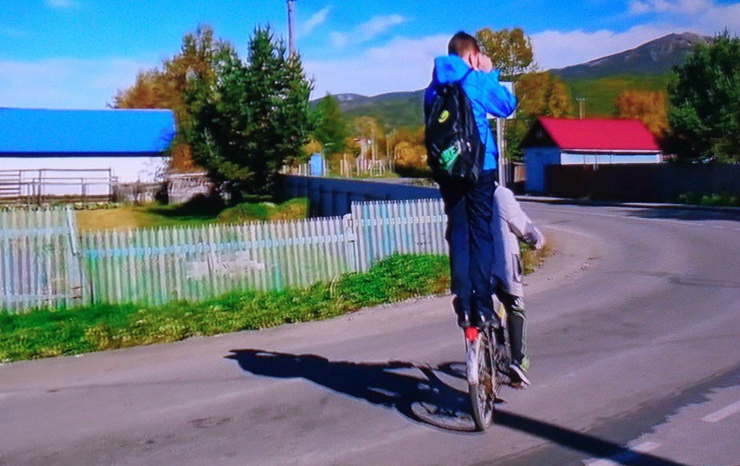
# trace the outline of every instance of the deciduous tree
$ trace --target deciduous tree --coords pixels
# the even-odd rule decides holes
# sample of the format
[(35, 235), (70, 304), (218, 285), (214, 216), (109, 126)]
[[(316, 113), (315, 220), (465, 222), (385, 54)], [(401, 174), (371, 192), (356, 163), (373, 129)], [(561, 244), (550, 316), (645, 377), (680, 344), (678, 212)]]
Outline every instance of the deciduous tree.
[(476, 32), (476, 36), (482, 48), (484, 53), (490, 57), (495, 67), (500, 70), (502, 75), (507, 77), (511, 77), (534, 70), (536, 66), (533, 59), (533, 54), (530, 37), (526, 36), (521, 28), (503, 29), (495, 32), (488, 28), (484, 28)]
[(507, 154), (511, 160), (522, 160), (523, 152), (519, 146), (526, 133), (539, 116), (549, 116), (558, 118), (568, 116), (572, 110), (572, 101), (565, 84), (557, 77), (546, 71), (544, 72), (532, 72), (522, 75), (516, 83), (515, 90), (518, 102), (516, 118), (507, 124)]
[(617, 98), (615, 103), (616, 113), (616, 117), (621, 118), (638, 119), (643, 122), (650, 131), (657, 137), (662, 138), (667, 130), (668, 126), (666, 100), (665, 93), (658, 91), (624, 91)]
[(116, 108), (154, 108), (173, 109), (178, 129), (170, 151), (170, 169), (177, 172), (185, 172), (197, 169), (192, 159), (191, 148), (185, 136), (189, 123), (189, 114), (184, 95), (190, 77), (197, 75), (214, 79), (215, 73), (214, 69), (216, 57), (227, 44), (214, 38), (213, 29), (206, 25), (199, 25), (194, 33), (188, 33), (183, 38), (180, 52), (172, 57), (163, 61), (161, 67), (139, 73), (133, 86), (127, 89), (118, 91), (113, 100), (112, 106)]

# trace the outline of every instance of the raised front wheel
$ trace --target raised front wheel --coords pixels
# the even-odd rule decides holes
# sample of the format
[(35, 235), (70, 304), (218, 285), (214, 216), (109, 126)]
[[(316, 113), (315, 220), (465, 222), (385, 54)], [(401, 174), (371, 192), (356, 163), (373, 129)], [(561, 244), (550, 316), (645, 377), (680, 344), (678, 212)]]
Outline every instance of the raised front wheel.
[(493, 423), (495, 396), (493, 383), (495, 383), (494, 373), (491, 362), (492, 360), (490, 352), (491, 346), (486, 332), (477, 332), (477, 338), (471, 340), (471, 335), (466, 332), (467, 351), (466, 360), (468, 374), (469, 395), (471, 403), (473, 417), (476, 427), (480, 432), (486, 429)]

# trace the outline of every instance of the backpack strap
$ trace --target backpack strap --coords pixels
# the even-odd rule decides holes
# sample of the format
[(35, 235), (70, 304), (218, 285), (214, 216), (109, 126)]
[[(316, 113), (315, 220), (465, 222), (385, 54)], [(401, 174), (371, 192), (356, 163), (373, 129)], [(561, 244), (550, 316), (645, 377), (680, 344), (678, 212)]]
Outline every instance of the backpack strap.
[(471, 67), (464, 75), (460, 80), (459, 83), (462, 84), (468, 76), (472, 73), (473, 69)]

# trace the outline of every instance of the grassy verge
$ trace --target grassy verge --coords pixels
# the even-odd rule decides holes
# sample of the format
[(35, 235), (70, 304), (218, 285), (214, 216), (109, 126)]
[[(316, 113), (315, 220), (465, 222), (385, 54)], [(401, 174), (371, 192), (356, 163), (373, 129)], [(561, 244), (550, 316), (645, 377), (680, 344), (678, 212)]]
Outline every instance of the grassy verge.
[(532, 273), (540, 267), (544, 262), (547, 256), (551, 255), (552, 249), (551, 244), (547, 243), (544, 248), (538, 251), (531, 248), (520, 241), (520, 246), (522, 261), (522, 265), (524, 274), (527, 275)]
[(308, 200), (304, 198), (293, 199), (281, 204), (267, 202), (244, 203), (227, 209), (221, 202), (214, 202), (205, 198), (196, 198), (192, 201), (182, 205), (164, 206), (155, 204), (143, 205), (124, 205), (111, 208), (80, 210), (75, 211), (79, 230), (83, 232), (104, 229), (120, 229), (152, 227), (191, 226), (213, 223), (235, 223), (251, 221), (299, 219), (308, 217)]
[[(234, 292), (200, 303), (176, 302), (161, 306), (103, 304), (72, 309), (54, 310), (43, 309), (21, 314), (0, 313), (0, 362), (7, 362), (77, 354), (158, 343), (173, 342), (196, 336), (207, 336), (225, 333), (266, 328), (288, 323), (327, 319), (370, 306), (400, 301), (415, 297), (446, 294), (449, 289), (449, 266), (447, 257), (436, 255), (394, 255), (376, 264), (369, 272), (344, 274), (337, 282), (330, 284), (317, 284), (306, 289), (290, 289), (278, 292)], [(548, 250), (539, 251), (523, 250), (524, 273), (530, 273), (541, 264)]]
[(23, 314), (0, 313), (0, 362), (6, 362), (76, 354), (164, 342), (172, 342), (195, 336), (205, 336), (244, 330), (265, 328), (282, 324), (330, 318), (368, 306), (397, 301), (419, 296), (444, 294), (449, 289), (448, 262), (446, 256), (424, 255), (396, 255), (380, 262), (366, 274), (346, 274), (333, 284), (317, 284), (307, 289), (293, 289), (276, 292), (249, 292), (233, 293), (202, 303), (177, 302), (162, 306), (122, 305), (99, 305), (67, 310), (39, 310)]
[(679, 196), (678, 201), (680, 203), (692, 205), (711, 206), (723, 206), (740, 207), (740, 198), (724, 193), (705, 195), (707, 194), (687, 193)]

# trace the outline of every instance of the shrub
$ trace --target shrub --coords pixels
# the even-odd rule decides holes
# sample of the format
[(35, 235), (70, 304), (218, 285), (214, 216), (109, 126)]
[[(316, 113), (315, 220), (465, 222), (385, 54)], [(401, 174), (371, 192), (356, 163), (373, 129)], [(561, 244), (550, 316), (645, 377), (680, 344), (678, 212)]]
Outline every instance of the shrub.
[(679, 203), (692, 205), (715, 206), (740, 206), (740, 198), (726, 193), (703, 194), (690, 192), (681, 195), (677, 198)]

